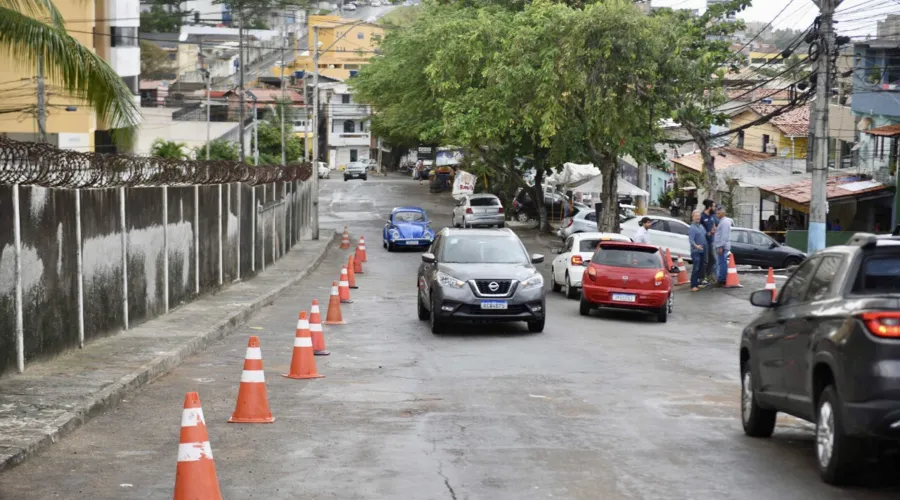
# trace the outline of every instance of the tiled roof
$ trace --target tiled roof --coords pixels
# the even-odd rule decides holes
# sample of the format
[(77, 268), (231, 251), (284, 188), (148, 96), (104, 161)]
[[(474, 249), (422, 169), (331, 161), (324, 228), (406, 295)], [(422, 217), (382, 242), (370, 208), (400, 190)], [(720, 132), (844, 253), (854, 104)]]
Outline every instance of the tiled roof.
[[(859, 176), (837, 175), (827, 178), (826, 196), (828, 200), (838, 199), (887, 189), (888, 188), (879, 182), (868, 180)], [(792, 184), (772, 187), (760, 186), (760, 190), (785, 198), (799, 204), (809, 204), (811, 197), (811, 179), (805, 179)]]
[(865, 133), (877, 136), (892, 137), (900, 135), (900, 124), (894, 124), (890, 125), (887, 125), (867, 130)]
[[(715, 159), (715, 170), (718, 171), (733, 166), (750, 162), (767, 160), (772, 158), (772, 155), (764, 153), (751, 151), (739, 148), (726, 146), (726, 147), (715, 148), (711, 149), (711, 153)], [(698, 172), (702, 172), (703, 164), (702, 155), (698, 152), (671, 159), (672, 162), (679, 165)], [(720, 153), (724, 153), (723, 157)]]
[[(282, 90), (278, 89), (248, 89), (247, 92), (256, 97), (258, 101), (267, 103), (272, 102), (279, 102), (282, 98)], [(303, 103), (303, 96), (294, 90), (284, 90), (284, 97), (294, 103)]]
[[(769, 123), (776, 127), (784, 134), (789, 137), (796, 137), (807, 136), (809, 130), (810, 108), (808, 104), (803, 106), (795, 108), (787, 112), (770, 119)], [(749, 108), (759, 115), (764, 116), (772, 113), (778, 110), (781, 106), (757, 104), (753, 104)]]
[(789, 93), (786, 89), (779, 89), (758, 88), (754, 89), (730, 89), (726, 91), (726, 94), (729, 99), (734, 100), (752, 102), (757, 102), (763, 99), (768, 98), (775, 100), (787, 100), (790, 98)]

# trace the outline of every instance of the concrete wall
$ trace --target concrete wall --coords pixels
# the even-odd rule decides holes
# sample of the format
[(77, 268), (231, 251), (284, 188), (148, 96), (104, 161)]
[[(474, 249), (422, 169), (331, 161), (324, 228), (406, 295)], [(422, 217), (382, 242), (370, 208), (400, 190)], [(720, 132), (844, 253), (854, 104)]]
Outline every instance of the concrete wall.
[[(145, 321), (198, 297), (194, 274), (199, 268), (199, 295), (219, 288), (218, 186), (199, 186), (199, 224), (194, 224), (194, 187), (111, 188), (87, 190), (55, 189), (19, 187), (20, 250), (24, 353), (26, 363), (79, 346), (79, 318), (83, 318), (83, 337), (86, 341), (126, 329), (126, 308), (129, 326)], [(222, 189), (223, 285), (249, 277), (284, 254), (295, 242), (313, 237), (315, 180), (299, 183), (297, 193), (284, 197), (284, 184), (261, 186), (227, 185)], [(0, 373), (16, 369), (16, 337), (14, 216), (12, 186), (0, 186)], [(75, 197), (80, 195), (82, 239), (82, 275), (78, 274)], [(124, 192), (127, 257), (123, 262), (120, 206)], [(258, 198), (256, 234), (252, 233), (253, 206), (250, 200), (254, 188)], [(83, 310), (78, 307), (78, 279), (83, 283)], [(168, 199), (164, 225), (163, 194)], [(240, 268), (238, 272), (238, 241), (240, 241)], [(123, 281), (123, 268), (127, 270), (127, 283)], [(256, 256), (251, 264), (251, 248)]]

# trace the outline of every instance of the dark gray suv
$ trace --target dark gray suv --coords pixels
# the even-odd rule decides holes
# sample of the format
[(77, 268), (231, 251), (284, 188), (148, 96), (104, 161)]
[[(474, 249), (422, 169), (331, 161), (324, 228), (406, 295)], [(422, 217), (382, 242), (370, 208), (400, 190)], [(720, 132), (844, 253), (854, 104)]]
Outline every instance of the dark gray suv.
[(444, 228), (435, 237), (428, 253), (423, 254), (417, 277), (418, 293), (418, 316), (420, 320), (429, 320), (432, 332), (436, 334), (443, 332), (448, 324), (456, 322), (498, 322), (525, 321), (530, 332), (542, 332), (545, 324), (545, 291), (543, 278), (533, 265), (544, 261), (543, 255), (537, 254), (529, 255), (519, 238), (509, 229), (458, 229)]

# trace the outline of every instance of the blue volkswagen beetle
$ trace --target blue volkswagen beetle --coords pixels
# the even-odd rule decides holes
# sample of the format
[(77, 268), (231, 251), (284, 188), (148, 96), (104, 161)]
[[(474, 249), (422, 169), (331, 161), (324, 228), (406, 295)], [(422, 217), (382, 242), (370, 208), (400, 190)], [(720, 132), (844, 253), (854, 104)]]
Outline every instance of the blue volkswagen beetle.
[(397, 207), (392, 210), (388, 221), (383, 230), (383, 246), (392, 252), (396, 247), (426, 247), (430, 245), (434, 237), (434, 232), (430, 226), (430, 222), (424, 210), (418, 207)]

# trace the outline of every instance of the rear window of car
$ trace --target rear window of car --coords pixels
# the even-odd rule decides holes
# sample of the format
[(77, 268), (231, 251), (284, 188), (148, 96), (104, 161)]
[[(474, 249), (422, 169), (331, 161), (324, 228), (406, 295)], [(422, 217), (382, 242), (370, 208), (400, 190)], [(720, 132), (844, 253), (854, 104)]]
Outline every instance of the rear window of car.
[(579, 242), (579, 252), (592, 252), (596, 250), (597, 246), (601, 240), (597, 239), (584, 239)]
[(876, 254), (865, 257), (860, 268), (859, 274), (854, 284), (853, 293), (863, 294), (900, 293), (900, 255), (893, 252), (889, 254)]
[(491, 197), (480, 197), (476, 198), (471, 198), (469, 201), (471, 206), (499, 206), (500, 204), (499, 199)]
[(617, 267), (647, 269), (662, 268), (662, 262), (657, 248), (614, 247), (607, 246), (598, 248), (592, 259), (593, 263), (606, 266)]

